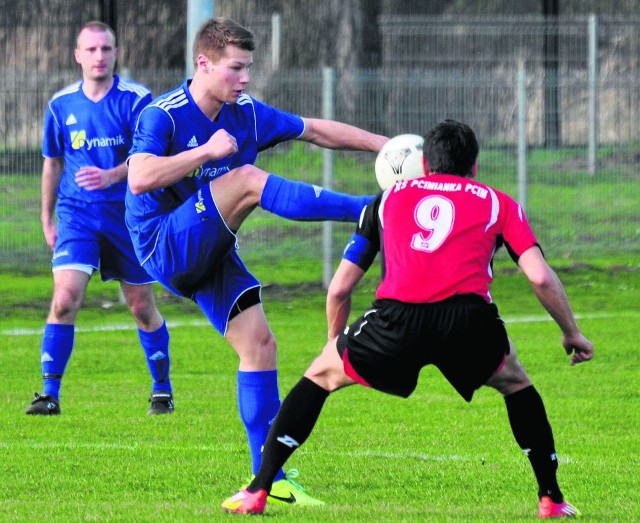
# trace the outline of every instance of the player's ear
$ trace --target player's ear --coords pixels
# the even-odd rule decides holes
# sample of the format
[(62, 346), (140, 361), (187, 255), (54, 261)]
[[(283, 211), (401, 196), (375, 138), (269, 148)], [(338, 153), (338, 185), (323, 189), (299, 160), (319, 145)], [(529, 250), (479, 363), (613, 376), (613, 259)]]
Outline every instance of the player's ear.
[(207, 70), (207, 67), (210, 62), (210, 61), (207, 56), (203, 54), (199, 54), (197, 57), (196, 62), (196, 68), (199, 69)]
[(478, 161), (476, 160), (471, 170), (471, 172), (469, 178), (475, 178), (478, 170)]
[(422, 158), (424, 175), (427, 176), (430, 174), (429, 167), (426, 157), (425, 158), (424, 154)]

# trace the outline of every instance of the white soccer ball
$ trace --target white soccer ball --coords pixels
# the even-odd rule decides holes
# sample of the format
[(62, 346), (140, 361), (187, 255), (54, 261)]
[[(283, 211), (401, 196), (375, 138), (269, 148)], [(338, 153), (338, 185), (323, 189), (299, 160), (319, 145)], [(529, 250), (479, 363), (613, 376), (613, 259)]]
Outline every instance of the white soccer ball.
[(382, 190), (385, 190), (398, 181), (404, 180), (408, 180), (424, 176), (423, 163), (423, 137), (413, 134), (402, 134), (392, 138), (382, 147), (377, 156), (375, 163), (375, 172), (378, 183)]

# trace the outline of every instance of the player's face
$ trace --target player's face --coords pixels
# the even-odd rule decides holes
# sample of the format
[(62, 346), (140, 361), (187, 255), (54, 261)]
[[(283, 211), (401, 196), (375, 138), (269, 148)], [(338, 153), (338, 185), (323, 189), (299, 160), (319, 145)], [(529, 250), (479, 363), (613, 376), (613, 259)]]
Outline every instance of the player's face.
[(214, 97), (222, 102), (231, 103), (235, 103), (240, 95), (243, 93), (250, 80), (249, 69), (253, 62), (252, 53), (235, 46), (228, 46), (225, 50), (224, 54), (215, 62), (209, 62), (208, 67), (209, 88)]
[(112, 77), (117, 56), (117, 51), (113, 37), (108, 31), (85, 29), (80, 33), (75, 51), (75, 58), (77, 62), (81, 66), (84, 80), (101, 81), (107, 80)]

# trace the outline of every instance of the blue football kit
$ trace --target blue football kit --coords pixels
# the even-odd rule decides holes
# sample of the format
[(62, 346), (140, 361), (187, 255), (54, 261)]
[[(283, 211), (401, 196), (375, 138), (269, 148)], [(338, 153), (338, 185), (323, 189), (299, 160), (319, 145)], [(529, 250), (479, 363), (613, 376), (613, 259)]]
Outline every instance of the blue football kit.
[(235, 104), (224, 104), (216, 121), (211, 121), (194, 102), (186, 83), (158, 98), (141, 113), (130, 154), (146, 153), (158, 156), (171, 156), (206, 143), (217, 130), (225, 129), (237, 139), (238, 152), (230, 157), (209, 161), (170, 187), (136, 196), (128, 191), (126, 199), (126, 218), (138, 257), (146, 270), (171, 291), (196, 301), (216, 329), (224, 336), (233, 304), (246, 290), (259, 287), (259, 283), (246, 269), (235, 251), (236, 237), (220, 217), (208, 187), (211, 180), (245, 164), (253, 164), (259, 151), (283, 141), (298, 137), (305, 127), (300, 117), (273, 108), (243, 94)]
[[(139, 259), (149, 274), (174, 293), (196, 301), (214, 327), (224, 336), (233, 306), (245, 292), (259, 287), (259, 282), (246, 269), (236, 251), (236, 234), (229, 229), (219, 214), (209, 188), (210, 181), (242, 165), (253, 164), (259, 152), (285, 141), (297, 138), (304, 132), (304, 123), (301, 117), (270, 106), (243, 93), (236, 103), (224, 104), (213, 122), (201, 110), (192, 98), (186, 82), (155, 100), (142, 111), (137, 125), (130, 156), (141, 153), (157, 156), (171, 156), (206, 143), (217, 130), (224, 129), (236, 138), (239, 150), (229, 157), (208, 161), (171, 186), (139, 195), (126, 191), (126, 220)], [(264, 209), (290, 219), (303, 220), (317, 220), (330, 219), (356, 221), (362, 208), (372, 198), (343, 195), (298, 182), (293, 182), (271, 174), (264, 189), (261, 205)]]
[[(56, 93), (46, 107), (43, 128), (42, 153), (45, 158), (62, 159), (64, 165), (58, 185), (56, 206), (57, 234), (52, 261), (52, 270), (77, 270), (91, 275), (99, 269), (103, 281), (116, 280), (135, 285), (149, 284), (155, 281), (141, 266), (136, 256), (124, 218), (125, 210), (126, 178), (100, 190), (88, 190), (78, 185), (74, 178), (81, 167), (115, 168), (126, 160), (139, 114), (152, 99), (151, 91), (143, 85), (114, 76), (113, 86), (104, 97), (95, 102), (87, 97), (82, 90), (83, 82), (79, 81)], [(58, 400), (62, 377), (74, 346), (75, 325), (47, 323), (44, 328), (41, 347), (41, 362), (44, 381), (44, 395)], [(139, 339), (145, 353), (153, 382), (153, 390), (171, 393), (172, 388), (169, 378), (169, 334), (165, 323), (158, 329), (149, 333), (138, 328)]]
[(135, 123), (141, 110), (151, 101), (151, 92), (140, 84), (123, 80), (116, 75), (111, 90), (98, 102), (91, 101), (82, 90), (82, 82), (77, 82), (55, 94), (46, 108), (43, 130), (42, 153), (45, 158), (62, 158), (65, 164), (58, 187), (56, 208), (58, 232), (52, 263), (54, 270), (61, 267), (100, 269), (103, 281), (115, 279), (134, 284), (146, 284), (154, 280), (139, 266), (124, 219), (124, 200), (127, 184), (125, 179), (103, 189), (91, 191), (79, 186), (74, 179), (79, 168), (88, 166), (109, 169), (125, 162), (130, 147)]
[[(156, 99), (142, 111), (137, 125), (130, 156), (143, 153), (158, 156), (172, 156), (206, 143), (217, 130), (224, 129), (237, 140), (238, 151), (231, 156), (206, 162), (171, 186), (137, 195), (128, 190), (126, 197), (126, 220), (139, 259), (149, 274), (174, 293), (194, 300), (216, 330), (225, 336), (230, 319), (243, 309), (260, 303), (260, 283), (246, 268), (238, 255), (236, 233), (230, 230), (217, 209), (209, 184), (213, 180), (242, 165), (253, 164), (260, 152), (288, 140), (299, 138), (304, 133), (304, 122), (301, 117), (270, 106), (246, 94), (241, 95), (235, 103), (224, 104), (213, 122), (203, 113), (191, 96), (188, 81)], [(344, 195), (270, 174), (263, 190), (260, 204), (263, 209), (288, 219), (357, 221), (362, 209), (372, 197)], [(247, 433), (254, 475), (258, 470), (261, 460), (261, 449), (280, 404), (276, 370), (239, 371), (237, 375), (239, 413)], [(275, 480), (284, 478), (281, 470)]]

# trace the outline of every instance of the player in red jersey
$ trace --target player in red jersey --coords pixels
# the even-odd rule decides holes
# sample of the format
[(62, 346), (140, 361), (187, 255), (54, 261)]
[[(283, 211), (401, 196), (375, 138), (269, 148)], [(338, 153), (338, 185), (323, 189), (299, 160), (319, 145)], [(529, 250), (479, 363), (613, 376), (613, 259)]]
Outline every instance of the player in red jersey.
[[(408, 397), (416, 387), (420, 370), (427, 365), (435, 365), (466, 402), (484, 384), (504, 395), (509, 421), (517, 443), (527, 455), (538, 483), (539, 511), (540, 518), (579, 516), (579, 512), (565, 500), (556, 478), (558, 464), (553, 435), (542, 400), (519, 360), (488, 290), (492, 281), (491, 263), (496, 250), (503, 244), (532, 285), (533, 291), (563, 332), (562, 344), (573, 365), (592, 359), (593, 346), (578, 327), (562, 284), (545, 259), (521, 207), (510, 196), (474, 180), (477, 170), (478, 143), (469, 126), (449, 119), (437, 125), (425, 136), (424, 155), (429, 174), (422, 178), (400, 182), (383, 192), (365, 208), (356, 231), (330, 284), (327, 301), (329, 343), (284, 400), (266, 441), (260, 470), (248, 487), (222, 503), (225, 510), (240, 513), (261, 513), (275, 474), (297, 448), (307, 440), (330, 392), (357, 383), (394, 395)], [(353, 289), (380, 252), (382, 265), (382, 280), (371, 309), (347, 327)]]

